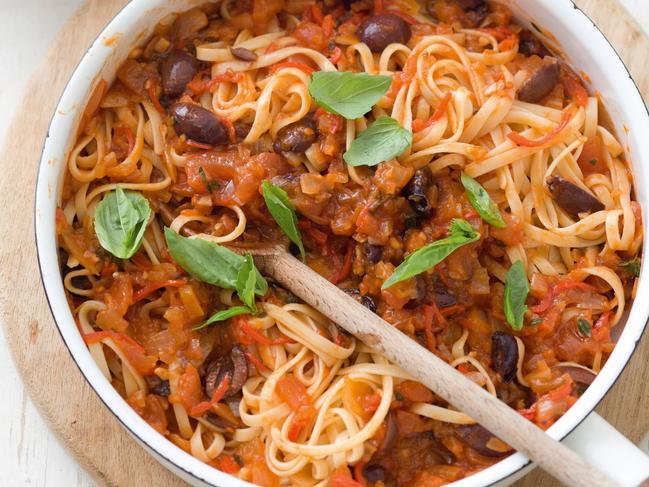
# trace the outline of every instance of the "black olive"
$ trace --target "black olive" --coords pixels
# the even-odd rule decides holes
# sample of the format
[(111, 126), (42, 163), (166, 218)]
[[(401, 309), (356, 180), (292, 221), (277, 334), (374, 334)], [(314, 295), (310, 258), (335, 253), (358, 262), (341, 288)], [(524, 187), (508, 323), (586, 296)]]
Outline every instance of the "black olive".
[(228, 375), (230, 383), (226, 393), (223, 397), (226, 398), (233, 396), (239, 393), (248, 377), (248, 365), (244, 352), (239, 345), (233, 347), (228, 354), (219, 357), (208, 364), (206, 368), (205, 377), (205, 394), (210, 398), (213, 396), (215, 388), (219, 385), (226, 375)]
[(377, 463), (371, 463), (363, 466), (363, 475), (369, 483), (384, 482), (386, 479), (386, 472), (385, 468), (381, 465)]
[(278, 132), (276, 140), (273, 147), (276, 152), (295, 152), (302, 153), (306, 151), (316, 139), (316, 125), (314, 120), (310, 116), (284, 127)]
[(188, 138), (194, 141), (211, 145), (224, 144), (228, 142), (229, 138), (228, 130), (218, 117), (210, 111), (198, 105), (190, 103), (176, 103), (169, 109), (175, 121), (174, 128), (178, 134), (183, 134)]
[(485, 4), (484, 0), (456, 0), (456, 2), (462, 9), (466, 11), (469, 10), (474, 10), (484, 5), (486, 5)]
[(167, 97), (176, 97), (182, 94), (185, 90), (187, 85), (194, 77), (199, 67), (199, 63), (197, 59), (186, 51), (175, 48), (174, 47), (162, 62), (160, 70), (161, 74), (163, 94)]
[(343, 288), (342, 290), (361, 304), (373, 312), (376, 312), (376, 304), (373, 298), (369, 296), (365, 295), (361, 295), (359, 290), (355, 288)]
[(494, 457), (496, 458), (506, 456), (512, 451), (511, 449), (503, 451), (493, 449), (488, 446), (489, 442), (494, 436), (485, 428), (478, 424), (474, 424), (472, 425), (463, 425), (458, 427), (458, 432), (463, 441), (480, 454), (489, 457)]
[(361, 41), (367, 45), (372, 52), (380, 53), (389, 45), (393, 43), (400, 43), (405, 44), (410, 40), (412, 33), (410, 27), (407, 22), (397, 15), (386, 13), (377, 15), (371, 16), (361, 23), (356, 32)]
[(427, 193), (432, 184), (432, 175), (430, 169), (427, 167), (417, 170), (406, 186), (402, 191), (403, 196), (407, 198), (410, 205), (418, 216), (425, 219), (431, 215), (431, 205)]
[(150, 392), (159, 396), (166, 397), (170, 395), (170, 385), (168, 380), (164, 380), (156, 375), (146, 376), (146, 381)]
[[(164, 224), (169, 227), (177, 215), (170, 205), (159, 201), (159, 212)], [(183, 226), (179, 233), (184, 236), (189, 237), (195, 235), (201, 232), (195, 230), (191, 228), (191, 223)]]
[(559, 80), (559, 63), (553, 62), (543, 66), (534, 73), (521, 87), (518, 91), (518, 98), (522, 101), (530, 103), (537, 103), (551, 93)]
[(605, 209), (605, 206), (596, 198), (589, 193), (572, 183), (559, 176), (553, 176), (547, 179), (547, 184), (553, 198), (562, 209), (574, 216), (584, 212), (597, 212)]
[(244, 140), (247, 136), (252, 126), (249, 124), (238, 122), (237, 122), (232, 125), (234, 125), (237, 142), (240, 142)]
[(518, 351), (518, 346), (514, 336), (508, 333), (498, 331), (492, 334), (491, 368), (500, 375), (505, 382), (510, 382), (515, 377), (517, 369), (517, 364), (519, 356)]
[(71, 278), (71, 282), (73, 286), (79, 289), (88, 290), (93, 288), (92, 284), (88, 277), (83, 275), (79, 275)]
[(373, 245), (366, 242), (364, 246), (368, 262), (374, 264), (380, 261), (382, 256), (382, 246)]
[(533, 33), (528, 30), (523, 30), (519, 35), (519, 52), (527, 56), (536, 55), (540, 57), (544, 57), (550, 54), (548, 50), (543, 44)]
[(443, 286), (436, 285), (434, 291), (435, 303), (439, 309), (444, 308), (452, 306), (457, 304), (457, 300), (456, 296)]
[(230, 50), (233, 56), (241, 60), (245, 61), (252, 62), (256, 61), (258, 56), (252, 51), (246, 48), (240, 47), (231, 47)]

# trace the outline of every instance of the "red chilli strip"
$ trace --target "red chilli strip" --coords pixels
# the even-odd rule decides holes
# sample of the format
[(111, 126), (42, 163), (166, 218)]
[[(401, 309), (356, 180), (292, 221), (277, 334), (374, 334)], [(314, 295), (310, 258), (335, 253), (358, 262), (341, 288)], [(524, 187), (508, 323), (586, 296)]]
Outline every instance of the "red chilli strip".
[(249, 351), (247, 351), (243, 353), (247, 358), (256, 368), (259, 372), (265, 371), (269, 370), (261, 360), (259, 357), (258, 357), (253, 353)]
[(534, 148), (543, 146), (549, 143), (566, 127), (571, 118), (570, 110), (563, 113), (561, 122), (547, 134), (535, 140), (528, 139), (516, 132), (510, 132), (507, 137), (519, 146)]
[(337, 45), (333, 50), (333, 51), (329, 59), (332, 64), (335, 64), (339, 62), (342, 57), (342, 50)]
[(374, 0), (374, 13), (375, 15), (380, 14), (382, 13), (384, 8), (383, 4), (383, 0)]
[(316, 5), (312, 5), (311, 8), (311, 16), (315, 23), (322, 25), (324, 18), (324, 16), (321, 9)]
[(332, 276), (331, 281), (333, 284), (337, 284), (341, 282), (346, 279), (349, 274), (351, 270), (352, 264), (353, 249), (354, 247), (351, 241), (348, 244), (348, 246), (343, 263), (339, 272)]
[(248, 322), (244, 322), (241, 326), (241, 329), (252, 341), (262, 345), (279, 345), (283, 344), (294, 343), (290, 338), (286, 337), (275, 339), (271, 339), (261, 333), (257, 330), (252, 327)]
[(288, 61), (272, 65), (269, 69), (270, 73), (273, 74), (277, 71), (281, 69), (288, 68), (296, 68), (301, 70), (305, 72), (306, 74), (311, 75), (315, 70), (311, 67), (304, 63), (296, 61)]
[(424, 121), (418, 120), (414, 120), (412, 125), (414, 132), (419, 132), (431, 126), (442, 118), (446, 112), (449, 103), (451, 98), (451, 92), (447, 92), (441, 100), (439, 104), (432, 115), (428, 120)]
[(322, 26), (323, 32), (324, 35), (327, 40), (331, 38), (333, 36), (335, 27), (333, 18), (331, 14), (327, 14), (324, 18), (322, 22)]
[(152, 80), (148, 80), (146, 83), (147, 92), (151, 101), (158, 112), (164, 115), (166, 113), (164, 108), (161, 104), (156, 93), (157, 85)]
[(231, 144), (235, 144), (236, 142), (236, 130), (232, 122), (232, 121), (225, 117), (219, 117), (221, 122), (225, 125), (228, 131), (229, 139)]
[(146, 285), (142, 288), (137, 291), (133, 294), (133, 304), (145, 298), (157, 290), (166, 287), (179, 287), (188, 284), (186, 280), (178, 279), (180, 280), (171, 280), (155, 282), (150, 283)]
[(190, 415), (197, 416), (202, 414), (210, 409), (220, 401), (228, 390), (230, 383), (230, 375), (226, 373), (216, 389), (214, 390), (213, 395), (210, 401), (201, 402), (192, 407), (190, 411)]
[(593, 286), (583, 282), (577, 281), (565, 280), (554, 285), (541, 301), (539, 304), (530, 308), (533, 313), (541, 314), (548, 310), (551, 306), (555, 297), (562, 292), (575, 288), (587, 291), (596, 292), (596, 288)]
[(423, 320), (426, 343), (427, 348), (431, 351), (433, 351), (435, 347), (435, 338), (432, 329), (434, 314), (432, 306), (424, 305), (423, 308)]
[(200, 149), (209, 150), (213, 149), (213, 146), (208, 144), (198, 142), (191, 139), (186, 139), (186, 144), (191, 147)]

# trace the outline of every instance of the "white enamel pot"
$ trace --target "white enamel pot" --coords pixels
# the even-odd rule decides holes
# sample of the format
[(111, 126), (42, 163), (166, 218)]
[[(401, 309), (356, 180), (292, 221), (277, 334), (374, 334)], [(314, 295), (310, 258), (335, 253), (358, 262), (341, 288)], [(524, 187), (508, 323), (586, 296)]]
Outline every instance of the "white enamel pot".
[[(50, 125), (41, 160), (36, 191), (35, 224), (39, 263), (44, 286), (53, 316), (65, 343), (83, 375), (105, 404), (137, 441), (165, 466), (193, 485), (211, 485), (225, 487), (241, 487), (249, 484), (212, 468), (188, 454), (160, 435), (135, 413), (119, 395), (96, 366), (78, 331), (67, 303), (58, 264), (55, 236), (55, 210), (60, 192), (67, 155), (73, 144), (80, 117), (95, 84), (101, 77), (111, 83), (117, 68), (133, 46), (147, 38), (158, 21), (169, 13), (181, 11), (200, 4), (201, 0), (132, 0), (110, 23), (80, 61), (61, 98)], [(620, 58), (591, 20), (569, 0), (511, 0), (510, 4), (521, 23), (534, 18), (534, 24), (550, 31), (562, 46), (568, 60), (589, 75), (595, 88), (600, 92), (633, 167), (638, 200), (646, 217), (649, 204), (649, 145), (645, 142), (649, 129), (649, 117), (641, 96)], [(592, 411), (612, 386), (630, 358), (645, 327), (649, 313), (649, 300), (642, 298), (649, 295), (649, 269), (643, 265), (637, 296), (615, 349), (600, 374), (573, 407), (547, 431), (554, 439), (562, 439), (600, 469), (623, 485), (634, 486), (649, 477), (649, 458)], [(533, 465), (519, 452), (476, 474), (453, 484), (459, 487), (496, 485), (507, 485), (527, 472)]]

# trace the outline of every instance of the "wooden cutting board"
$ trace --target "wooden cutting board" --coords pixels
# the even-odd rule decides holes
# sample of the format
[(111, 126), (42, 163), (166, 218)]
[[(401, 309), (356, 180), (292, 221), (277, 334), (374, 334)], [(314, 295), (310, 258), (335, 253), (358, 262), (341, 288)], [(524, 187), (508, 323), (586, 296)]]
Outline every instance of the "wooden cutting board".
[[(88, 0), (68, 22), (53, 42), (40, 67), (30, 81), (8, 132), (6, 145), (0, 153), (0, 207), (3, 211), (0, 227), (0, 314), (6, 338), (25, 385), (38, 409), (51, 428), (84, 468), (101, 484), (119, 486), (150, 485), (153, 478), (157, 487), (186, 485), (153, 460), (121, 427), (117, 420), (103, 405), (84, 380), (61, 340), (50, 313), (39, 281), (32, 219), (35, 179), (42, 146), (52, 114), (65, 84), (82, 55), (101, 30), (127, 1), (123, 0)], [(649, 394), (649, 360), (649, 335), (645, 335), (631, 362), (614, 387), (596, 410), (635, 443), (649, 428), (649, 408), (645, 408)], [(576, 0), (577, 5), (587, 12), (622, 56), (645, 97), (649, 101), (649, 69), (646, 65), (649, 41), (635, 22), (617, 1)], [(538, 469), (515, 485), (519, 487), (554, 486), (556, 482)]]

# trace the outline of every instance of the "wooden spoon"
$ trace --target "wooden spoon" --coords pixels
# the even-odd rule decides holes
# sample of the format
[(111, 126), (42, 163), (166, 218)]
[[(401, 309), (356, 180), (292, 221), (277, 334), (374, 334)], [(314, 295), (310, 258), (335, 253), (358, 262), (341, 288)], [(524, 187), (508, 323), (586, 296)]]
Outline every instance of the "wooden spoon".
[(303, 300), (372, 348), (403, 369), (446, 401), (473, 418), (495, 435), (517, 450), (523, 453), (557, 479), (570, 486), (589, 487), (618, 485), (588, 463), (573, 451), (550, 437), (542, 430), (429, 351), (369, 310), (280, 247), (273, 247), (263, 250), (251, 250), (256, 264), (262, 273), (270, 276)]

